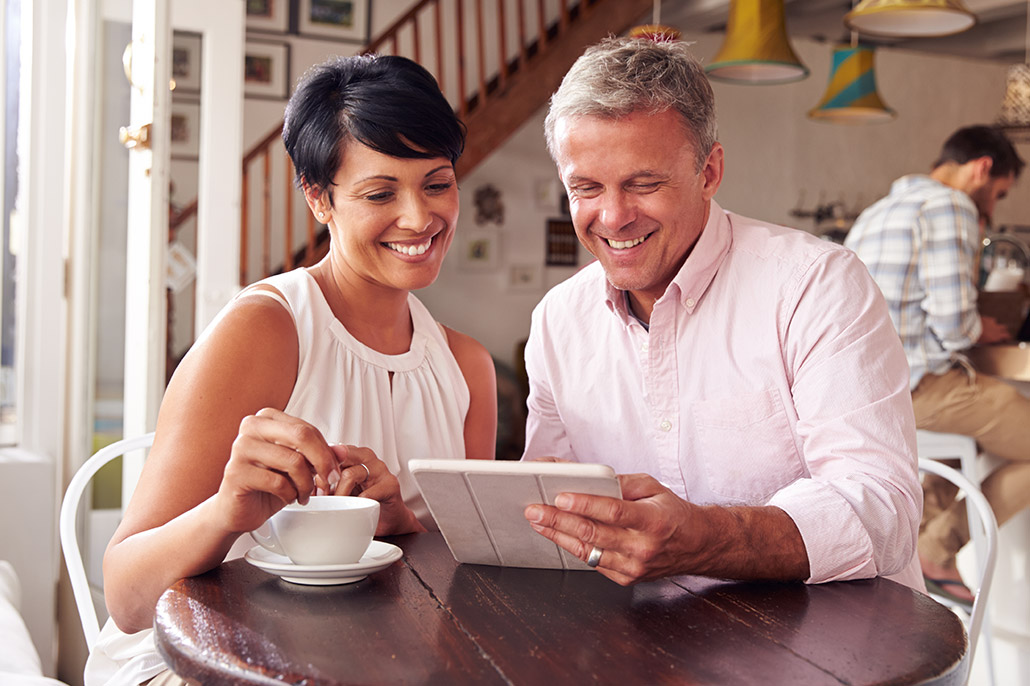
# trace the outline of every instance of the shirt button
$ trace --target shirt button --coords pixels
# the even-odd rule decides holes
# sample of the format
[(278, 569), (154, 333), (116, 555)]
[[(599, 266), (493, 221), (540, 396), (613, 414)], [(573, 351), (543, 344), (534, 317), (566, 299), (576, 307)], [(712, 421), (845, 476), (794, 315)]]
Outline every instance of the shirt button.
[(640, 347), (640, 351), (644, 353), (648, 352), (648, 342), (643, 342)]
[(689, 308), (693, 308), (695, 304), (695, 300), (692, 298), (688, 298), (686, 301), (686, 306)]
[(659, 426), (660, 430), (667, 432), (671, 430), (672, 426), (671, 422), (667, 420), (663, 420)]

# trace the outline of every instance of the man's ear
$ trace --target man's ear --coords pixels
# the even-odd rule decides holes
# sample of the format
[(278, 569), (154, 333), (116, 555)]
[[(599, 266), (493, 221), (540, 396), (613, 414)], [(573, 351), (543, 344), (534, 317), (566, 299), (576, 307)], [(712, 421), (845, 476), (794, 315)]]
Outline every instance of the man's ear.
[(977, 186), (981, 186), (987, 183), (990, 178), (990, 173), (993, 167), (993, 160), (987, 155), (971, 160), (967, 164), (971, 165), (971, 176), (973, 181)]
[(702, 171), (704, 181), (703, 192), (702, 190), (704, 200), (711, 200), (715, 195), (721, 183), (724, 171), (724, 150), (720, 143), (715, 142), (705, 161), (705, 165)]

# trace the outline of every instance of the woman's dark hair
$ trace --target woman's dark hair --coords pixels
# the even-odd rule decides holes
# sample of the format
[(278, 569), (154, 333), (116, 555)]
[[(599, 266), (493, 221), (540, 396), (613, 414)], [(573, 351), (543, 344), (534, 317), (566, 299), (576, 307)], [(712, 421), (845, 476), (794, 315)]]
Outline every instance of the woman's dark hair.
[(464, 150), (465, 128), (441, 92), (433, 76), (421, 66), (406, 58), (395, 56), (360, 55), (349, 57), (335, 57), (309, 69), (302, 78), (286, 107), (282, 138), (295, 167), (297, 182), (321, 191), (328, 190), (342, 162), (343, 150), (348, 139), (353, 139), (383, 154), (401, 158), (448, 158), (453, 165)]
[(1025, 164), (1016, 151), (1013, 145), (1001, 130), (996, 127), (984, 125), (977, 125), (962, 128), (953, 133), (945, 142), (938, 158), (932, 166), (936, 168), (948, 162), (953, 162), (960, 165), (982, 157), (990, 157), (992, 161), (990, 176), (995, 177), (1019, 176)]

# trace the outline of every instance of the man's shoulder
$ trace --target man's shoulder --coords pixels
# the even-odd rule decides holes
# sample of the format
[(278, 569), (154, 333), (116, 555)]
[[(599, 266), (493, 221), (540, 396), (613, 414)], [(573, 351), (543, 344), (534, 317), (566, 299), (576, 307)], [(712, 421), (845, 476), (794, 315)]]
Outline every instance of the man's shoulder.
[(572, 276), (552, 287), (541, 300), (541, 304), (555, 303), (568, 303), (573, 300), (580, 304), (585, 301), (592, 301), (603, 303), (606, 295), (605, 286), (607, 282), (601, 264), (596, 260), (581, 268)]
[(972, 199), (964, 192), (940, 182), (926, 175), (920, 174), (913, 174), (899, 178), (893, 183), (889, 194), (873, 205), (870, 209), (878, 207), (883, 208), (892, 208), (907, 205), (915, 208), (940, 204), (967, 206), (973, 207)]
[(726, 212), (733, 228), (733, 245), (735, 250), (763, 259), (776, 259), (807, 262), (829, 253), (844, 249), (841, 246), (800, 229), (768, 222), (728, 212)]
[(865, 209), (856, 220), (849, 233), (846, 245), (853, 248), (870, 235), (881, 235), (884, 230), (911, 230), (921, 217), (933, 217), (937, 219), (947, 219), (976, 221), (977, 211), (974, 203), (968, 194), (935, 180), (929, 176), (917, 174), (901, 177), (892, 184), (890, 193)]

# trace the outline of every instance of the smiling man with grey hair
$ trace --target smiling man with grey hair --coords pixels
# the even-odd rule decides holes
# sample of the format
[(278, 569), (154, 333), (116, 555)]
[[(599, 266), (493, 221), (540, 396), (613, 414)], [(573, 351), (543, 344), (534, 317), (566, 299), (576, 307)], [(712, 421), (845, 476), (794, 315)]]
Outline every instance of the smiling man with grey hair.
[(525, 458), (607, 463), (620, 472), (623, 500), (576, 494), (560, 495), (555, 506), (530, 505), (524, 514), (536, 530), (622, 585), (682, 573), (726, 578), (825, 581), (885, 575), (922, 590), (914, 544), (922, 501), (914, 457), (915, 437), (905, 357), (877, 287), (852, 252), (797, 231), (725, 212), (713, 199), (723, 178), (724, 150), (716, 138), (714, 96), (702, 69), (683, 43), (614, 38), (590, 48), (570, 70), (552, 101), (546, 124), (547, 143), (568, 193), (577, 238), (598, 260), (552, 290), (535, 309), (525, 358), (531, 386)]

